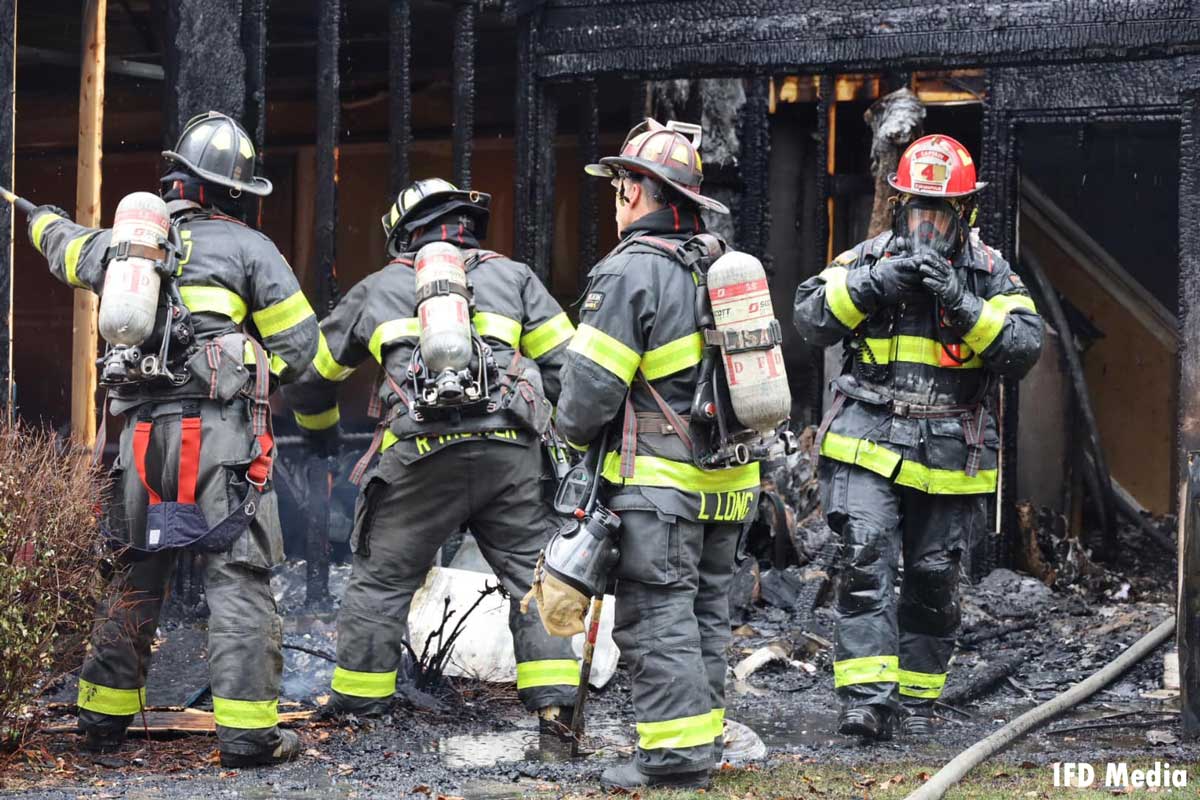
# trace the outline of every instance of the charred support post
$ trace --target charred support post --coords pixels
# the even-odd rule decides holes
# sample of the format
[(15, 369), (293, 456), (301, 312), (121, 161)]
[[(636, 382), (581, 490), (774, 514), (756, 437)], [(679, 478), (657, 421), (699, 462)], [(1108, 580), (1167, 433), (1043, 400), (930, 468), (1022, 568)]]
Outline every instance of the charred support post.
[(740, 249), (762, 260), (769, 276), (773, 271), (768, 252), (770, 225), (769, 193), (770, 135), (769, 98), (769, 78), (756, 75), (748, 80), (746, 86), (746, 103), (741, 112), (740, 151), (739, 166), (742, 182), (742, 193), (737, 223), (737, 237)]
[(165, 3), (166, 37), (164, 52), (164, 145), (173, 146), (181, 129), (192, 116), (211, 110), (218, 110), (240, 120), (246, 119), (247, 77), (246, 55), (243, 50), (243, 0), (175, 0)]
[(556, 163), (555, 143), (557, 131), (558, 102), (554, 84), (542, 84), (538, 106), (535, 175), (531, 217), (535, 227), (533, 243), (534, 260), (530, 263), (534, 271), (547, 286), (553, 288), (551, 284), (552, 262), (554, 242)]
[[(338, 68), (341, 6), (340, 0), (315, 0), (318, 17), (316, 70), (317, 74), (316, 199), (315, 273), (318, 283), (316, 294), (318, 312), (323, 316), (337, 303), (336, 260), (338, 157), (340, 114), (340, 81)], [(321, 500), (328, 497), (330, 492), (328, 460), (319, 458), (312, 466), (309, 494), (313, 514), (306, 541), (306, 602), (311, 605), (325, 601), (328, 597), (329, 551), (328, 530), (328, 503)]]
[(533, 174), (537, 153), (539, 84), (536, 76), (534, 47), (537, 33), (538, 11), (532, 11), (519, 18), (517, 25), (517, 79), (515, 113), (514, 242), (514, 255), (516, 259), (532, 265), (535, 257), (534, 246), (535, 232), (531, 230), (533, 221), (532, 212), (534, 178)]
[[(1180, 667), (1182, 726), (1186, 738), (1200, 738), (1200, 503), (1200, 338), (1200, 90), (1191, 87), (1183, 93), (1180, 149), (1181, 165), (1179, 192), (1179, 291), (1180, 335), (1179, 362), (1179, 418), (1178, 447), (1188, 458), (1181, 473), (1184, 477), (1179, 508), (1179, 594), (1177, 639)], [(1187, 85), (1195, 88), (1196, 82), (1190, 81)]]
[[(580, 184), (579, 214), (579, 288), (586, 286), (586, 275), (598, 258), (599, 238), (598, 223), (599, 217), (598, 184), (596, 180), (583, 179)], [(599, 100), (597, 84), (593, 79), (585, 82), (580, 93), (580, 109), (578, 145), (581, 160), (583, 164), (595, 163), (600, 159), (599, 132)]]
[(831, 176), (835, 168), (834, 155), (836, 128), (835, 124), (836, 98), (834, 75), (821, 75), (819, 80), (817, 114), (817, 150), (815, 183), (817, 200), (826, 212), (818, 215), (817, 224), (817, 234), (814, 238), (815, 246), (813, 275), (832, 260), (832, 240), (833, 200), (831, 192)]
[(457, 0), (455, 19), (455, 32), (453, 50), (453, 107), (452, 150), (454, 183), (464, 189), (471, 187), (471, 163), (474, 122), (475, 86), (475, 43), (477, 8), (475, 0)]
[[(246, 62), (245, 81), (245, 109), (242, 121), (244, 126), (251, 135), (258, 152), (256, 171), (259, 175), (264, 174), (266, 122), (267, 105), (266, 100), (267, 19), (269, 0), (243, 0), (242, 15), (242, 45)], [(261, 228), (262, 220), (263, 198), (253, 198), (256, 207), (249, 217)]]
[[(0, 185), (13, 187), (15, 126), (15, 102), (16, 0), (0, 0), (0, 92), (6, 99), (0, 107)], [(14, 222), (15, 210), (10, 207), (0, 212), (0, 421), (12, 421), (12, 296), (13, 288), (12, 273), (14, 232), (20, 228)]]
[(409, 0), (391, 0), (389, 19), (389, 141), (391, 156), (391, 186), (393, 196), (397, 196), (409, 182), (409, 170), (408, 151), (411, 140), (411, 26)]

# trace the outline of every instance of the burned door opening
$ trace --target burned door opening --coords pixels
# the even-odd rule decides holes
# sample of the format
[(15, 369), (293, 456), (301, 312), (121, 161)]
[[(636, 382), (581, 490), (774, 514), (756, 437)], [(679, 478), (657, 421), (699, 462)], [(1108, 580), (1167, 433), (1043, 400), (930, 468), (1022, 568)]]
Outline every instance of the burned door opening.
[(1095, 497), (1085, 488), (1090, 459), (1081, 408), (1057, 363), (1062, 347), (1078, 346), (1103, 455), (1117, 491), (1125, 490), (1156, 515), (1170, 513), (1175, 505), (1178, 324), (1179, 125), (1168, 121), (1123, 122), (1025, 125), (1017, 130), (1017, 164), (1019, 172), (1018, 262), (1025, 262), (1031, 254), (1042, 266), (1066, 310), (1071, 332), (1053, 331), (1037, 369), (1022, 383), (1020, 449), (1027, 459), (1018, 478), (1018, 497), (1065, 514), (1075, 532), (1095, 527)]

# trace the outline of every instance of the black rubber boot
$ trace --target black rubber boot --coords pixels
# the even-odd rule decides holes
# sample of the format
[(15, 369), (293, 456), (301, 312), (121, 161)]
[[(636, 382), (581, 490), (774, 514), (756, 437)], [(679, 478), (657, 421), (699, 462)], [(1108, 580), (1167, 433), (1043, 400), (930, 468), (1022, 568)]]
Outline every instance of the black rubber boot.
[(298, 734), (289, 730), (280, 730), (281, 741), (272, 751), (253, 754), (243, 754), (220, 752), (220, 766), (227, 768), (243, 768), (263, 766), (272, 766), (292, 761), (299, 757), (301, 745)]
[(646, 787), (708, 788), (710, 784), (710, 770), (692, 772), (661, 774), (647, 774), (640, 770), (634, 758), (624, 762), (608, 768), (602, 773), (601, 784), (606, 790), (617, 789), (631, 790)]
[(900, 721), (899, 730), (902, 735), (916, 739), (930, 739), (934, 730), (933, 718), (928, 714), (910, 713)]
[(844, 735), (857, 736), (863, 739), (878, 741), (886, 741), (892, 738), (890, 714), (887, 710), (881, 707), (869, 705), (846, 708), (839, 716), (838, 732)]
[(117, 752), (125, 740), (125, 732), (104, 732), (88, 729), (83, 732), (83, 739), (80, 748), (88, 752), (101, 754)]

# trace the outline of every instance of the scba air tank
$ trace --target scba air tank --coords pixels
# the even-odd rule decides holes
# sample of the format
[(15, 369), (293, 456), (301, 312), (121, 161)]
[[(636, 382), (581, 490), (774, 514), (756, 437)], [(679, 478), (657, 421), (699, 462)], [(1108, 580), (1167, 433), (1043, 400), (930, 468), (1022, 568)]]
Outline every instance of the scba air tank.
[(456, 246), (436, 241), (421, 248), (415, 260), (417, 311), (420, 335), (420, 352), (429, 376), (438, 383), (440, 395), (453, 394), (456, 383), (450, 376), (468, 368), (473, 352), (472, 332), (465, 265), (461, 252)]
[(772, 434), (789, 416), (791, 400), (779, 339), (779, 325), (775, 318), (765, 271), (758, 259), (748, 253), (730, 252), (719, 258), (708, 271), (707, 281), (716, 329), (721, 332), (740, 332), (736, 346), (728, 336), (721, 350), (734, 413), (741, 424), (764, 435)]
[(136, 192), (123, 198), (116, 209), (110, 244), (116, 254), (108, 263), (99, 306), (98, 325), (100, 333), (108, 343), (118, 346), (136, 346), (142, 344), (153, 332), (158, 308), (161, 278), (155, 267), (155, 261), (165, 259), (170, 220), (164, 201), (156, 195), (146, 192)]

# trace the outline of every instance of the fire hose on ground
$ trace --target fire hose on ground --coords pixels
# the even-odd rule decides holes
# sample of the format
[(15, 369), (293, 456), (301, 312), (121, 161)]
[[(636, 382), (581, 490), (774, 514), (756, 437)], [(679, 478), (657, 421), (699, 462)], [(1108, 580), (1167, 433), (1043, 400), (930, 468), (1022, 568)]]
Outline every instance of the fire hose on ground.
[(907, 796), (906, 800), (938, 800), (971, 770), (1026, 733), (1085, 700), (1109, 684), (1171, 637), (1175, 631), (1176, 619), (1172, 615), (1139, 640), (1112, 662), (1086, 679), (1050, 700), (1021, 715), (955, 757), (921, 787)]

